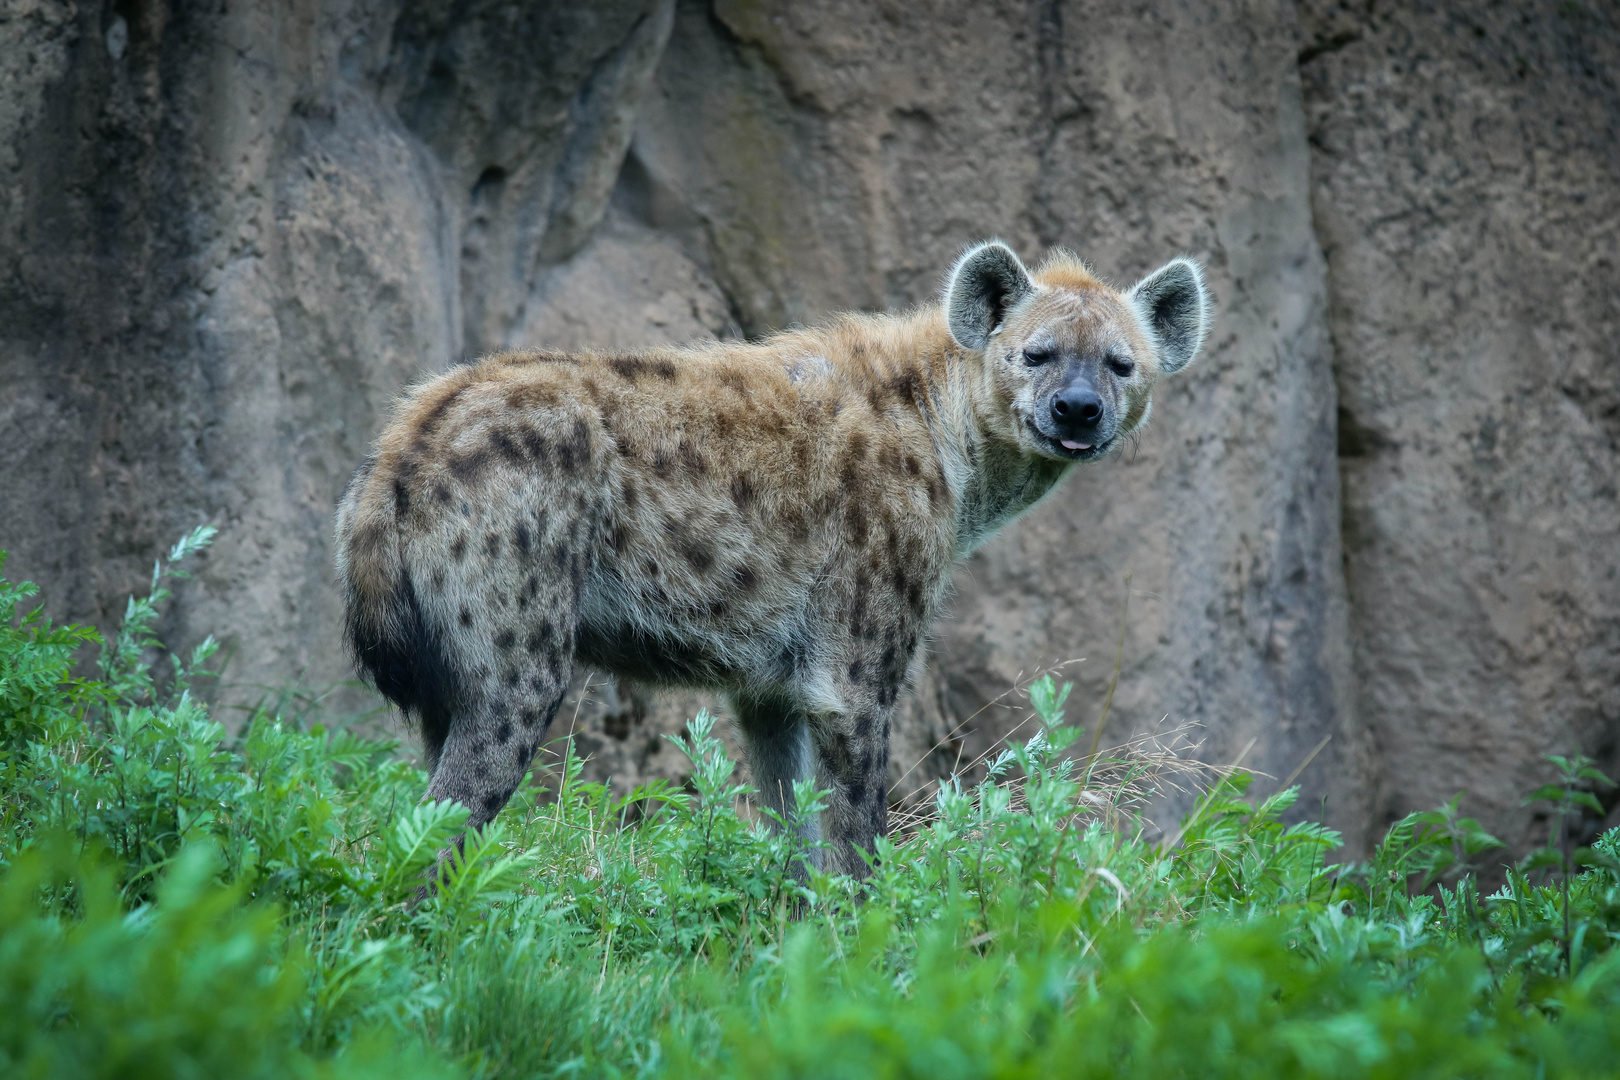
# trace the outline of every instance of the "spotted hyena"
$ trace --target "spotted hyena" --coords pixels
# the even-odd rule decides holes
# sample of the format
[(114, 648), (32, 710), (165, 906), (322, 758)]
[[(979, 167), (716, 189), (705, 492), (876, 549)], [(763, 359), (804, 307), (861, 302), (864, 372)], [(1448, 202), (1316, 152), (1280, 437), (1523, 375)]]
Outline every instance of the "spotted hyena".
[(338, 567), (353, 650), (378, 689), (420, 723), (431, 773), (427, 796), (466, 804), (474, 827), (490, 821), (513, 794), (562, 701), (577, 661), (650, 683), (707, 688), (729, 696), (761, 796), (778, 810), (790, 809), (793, 780), (811, 776), (832, 795), (819, 823), (826, 869), (864, 874), (859, 852), (886, 830), (890, 718), (958, 560), (1053, 489), (1075, 464), (1104, 458), (1147, 421), (1154, 384), (1192, 361), (1208, 328), (1206, 291), (1197, 265), (1177, 258), (1124, 293), (1105, 285), (1073, 257), (1059, 253), (1031, 274), (1007, 246), (990, 242), (969, 250), (951, 271), (942, 304), (895, 316), (849, 315), (753, 343), (726, 342), (616, 354), (506, 351), (424, 382), (405, 397), (341, 500), (337, 521)]

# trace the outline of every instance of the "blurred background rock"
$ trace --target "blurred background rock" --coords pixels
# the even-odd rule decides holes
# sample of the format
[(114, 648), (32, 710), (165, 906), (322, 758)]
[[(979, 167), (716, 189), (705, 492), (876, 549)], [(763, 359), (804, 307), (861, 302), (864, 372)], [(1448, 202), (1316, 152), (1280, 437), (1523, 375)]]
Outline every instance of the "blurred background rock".
[[(619, 346), (765, 332), (841, 309), (883, 310), (927, 301), (964, 243), (1000, 235), (1030, 258), (1066, 245), (1122, 284), (1182, 251), (1208, 266), (1220, 314), (1203, 362), (1164, 390), (1140, 446), (1079, 476), (966, 564), (894, 751), (898, 795), (975, 758), (1023, 717), (1007, 689), (1046, 665), (1075, 659), (1071, 719), (1096, 722), (1132, 577), (1122, 676), (1104, 742), (1192, 723), (1205, 761), (1243, 760), (1279, 783), (1308, 759), (1301, 810), (1344, 829), (1353, 852), (1398, 815), (1468, 789), (1467, 808), (1520, 850), (1542, 834), (1517, 797), (1543, 778), (1541, 753), (1582, 749), (1615, 773), (1620, 756), (1620, 9), (1601, 3), (1164, 3), (605, 0), (588, 4), (402, 0), (0, 1), (0, 490), (10, 577), (40, 580), (54, 617), (110, 624), (167, 543), (201, 520), (223, 531), (163, 628), (176, 647), (221, 632), (232, 655), (217, 697), (236, 701), (292, 680), (323, 687), (348, 677), (331, 568), (331, 508), (396, 394), (413, 379), (502, 345)], [(661, 739), (705, 700), (582, 678), (558, 722), (618, 790), (676, 767)]]

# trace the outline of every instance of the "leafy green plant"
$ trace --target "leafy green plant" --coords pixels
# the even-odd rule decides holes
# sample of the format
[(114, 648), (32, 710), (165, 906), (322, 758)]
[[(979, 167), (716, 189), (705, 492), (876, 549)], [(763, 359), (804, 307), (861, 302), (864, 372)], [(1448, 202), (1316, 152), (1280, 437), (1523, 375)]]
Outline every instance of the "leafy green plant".
[(1585, 785), (1613, 787), (1615, 782), (1598, 770), (1595, 762), (1583, 755), (1572, 756), (1546, 755), (1546, 759), (1558, 770), (1558, 780), (1542, 787), (1526, 797), (1525, 804), (1548, 803), (1553, 811), (1553, 836), (1547, 846), (1532, 853), (1526, 860), (1526, 869), (1554, 865), (1560, 868), (1559, 882), (1562, 895), (1563, 937), (1566, 970), (1574, 970), (1574, 944), (1571, 924), (1570, 881), (1576, 860), (1586, 861), (1591, 852), (1572, 850), (1570, 819), (1579, 816), (1582, 810), (1589, 810), (1601, 819), (1604, 811), (1596, 797)]
[(453, 1075), (433, 1057), (358, 1030), (339, 1054), (318, 1060), (301, 1049), (296, 1026), (297, 1006), (304, 993), (305, 960), (285, 947), (277, 909), (245, 903), (241, 888), (216, 884), (220, 862), (208, 845), (191, 845), (165, 872), (151, 902), (127, 911), (107, 863), (60, 836), (34, 846), (13, 861), (0, 885), (0, 1072), (12, 1077), (333, 1077), (395, 1076), (403, 1068), (420, 1077)]
[(688, 760), (688, 783), (654, 782), (622, 796), (587, 780), (570, 745), (554, 782), (525, 784), (496, 823), (464, 837), (465, 808), (419, 801), (426, 779), (392, 744), (325, 726), (313, 697), (269, 694), (231, 731), (191, 692), (209, 651), (167, 659), (152, 630), (167, 586), (211, 538), (200, 530), (172, 549), (101, 652), (100, 678), (77, 678), (75, 663), (103, 638), (23, 609), (35, 590), (0, 580), (0, 1063), (6, 1075), (323, 1076), (1022, 1076), (1620, 1077), (1620, 829), (1578, 850), (1571, 825), (1604, 777), (1583, 757), (1554, 759), (1559, 781), (1531, 795), (1553, 807), (1553, 843), (1483, 897), (1473, 874), (1499, 845), (1453, 801), (1398, 821), (1364, 862), (1334, 862), (1341, 838), (1322, 824), (1293, 820), (1297, 787), (1258, 797), (1247, 773), (1217, 775), (1169, 837), (1153, 842), (1141, 815), (1165, 778), (1163, 758), (1109, 749), (1065, 721), (1072, 688), (1046, 675), (1028, 686), (1033, 736), (990, 755), (980, 780), (946, 779), (927, 812), (875, 846), (864, 882), (818, 873), (807, 823), (826, 795), (801, 782), (790, 821), (755, 807), (706, 712), (674, 740)]

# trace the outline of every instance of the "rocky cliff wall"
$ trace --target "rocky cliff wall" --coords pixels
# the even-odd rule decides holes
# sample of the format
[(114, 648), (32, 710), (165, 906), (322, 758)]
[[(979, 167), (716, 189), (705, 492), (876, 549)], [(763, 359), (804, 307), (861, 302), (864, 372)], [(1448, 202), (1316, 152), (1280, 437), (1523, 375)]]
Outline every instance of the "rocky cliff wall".
[[(885, 309), (928, 300), (960, 245), (997, 234), (1031, 257), (1067, 245), (1122, 283), (1181, 251), (1205, 261), (1221, 308), (1208, 354), (1162, 398), (1138, 448), (1080, 476), (966, 564), (894, 754), (901, 791), (975, 757), (1020, 721), (1018, 709), (985, 705), (1040, 666), (1074, 659), (1075, 719), (1095, 722), (1132, 583), (1110, 739), (1193, 723), (1206, 760), (1243, 759), (1280, 782), (1303, 763), (1307, 798), (1359, 845), (1395, 814), (1471, 788), (1489, 823), (1523, 844), (1532, 825), (1515, 804), (1547, 749), (1620, 757), (1619, 354), (1617, 20), (1597, 6), (1461, 4), (1386, 12), (1352, 4), (854, 3), (437, 4), (371, 0), (214, 6), (9, 0), (0, 19), (0, 475), (13, 575), (40, 579), (56, 616), (108, 622), (163, 545), (200, 519), (221, 525), (221, 538), (164, 629), (177, 644), (223, 630), (233, 651), (224, 697), (297, 677), (316, 686), (345, 676), (330, 568), (330, 508), (395, 393), (411, 379), (500, 344), (619, 345), (765, 331), (842, 308)], [(559, 721), (619, 784), (678, 766), (659, 737), (702, 701), (594, 681)]]
[(1379, 749), (1379, 820), (1469, 790), (1469, 804), (1517, 848), (1546, 841), (1545, 822), (1522, 813), (1518, 804), (1542, 754), (1581, 747), (1614, 774), (1620, 759), (1620, 41), (1612, 4), (1356, 4), (1306, 10), (1302, 71), (1312, 149), (1312, 203), (1327, 260), (1338, 404), (1346, 580), (1351, 597), (1358, 714)]

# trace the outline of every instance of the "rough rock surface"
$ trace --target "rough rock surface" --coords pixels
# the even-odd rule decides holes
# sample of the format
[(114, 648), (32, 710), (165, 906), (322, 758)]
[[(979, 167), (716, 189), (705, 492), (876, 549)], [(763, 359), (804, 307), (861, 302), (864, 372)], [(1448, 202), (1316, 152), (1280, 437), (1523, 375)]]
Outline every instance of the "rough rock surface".
[[(973, 759), (1023, 719), (1003, 692), (1044, 665), (1079, 658), (1071, 716), (1093, 724), (1108, 680), (1131, 574), (1122, 674), (1105, 742), (1184, 723), (1199, 724), (1205, 760), (1243, 759), (1280, 782), (1302, 765), (1308, 800), (1359, 845), (1393, 814), (1469, 787), (1488, 823), (1524, 844), (1530, 824), (1515, 804), (1548, 749), (1620, 756), (1620, 508), (1617, 25), (1597, 6), (1464, 4), (1396, 11), (1324, 4), (916, 3), (617, 0), (581, 6), (362, 0), (221, 5), (13, 0), (0, 10), (0, 473), (13, 575), (41, 580), (56, 616), (109, 622), (164, 545), (200, 519), (221, 525), (221, 538), (164, 629), (178, 645), (222, 631), (233, 650), (224, 699), (296, 677), (316, 686), (346, 677), (330, 564), (330, 509), (394, 394), (411, 379), (502, 343), (615, 346), (764, 331), (842, 308), (884, 309), (927, 300), (964, 242), (998, 234), (1029, 256), (1068, 245), (1123, 283), (1183, 250), (1206, 261), (1221, 310), (1202, 366), (1173, 385), (1134, 452), (1083, 473), (966, 565), (894, 754), (899, 792)], [(558, 723), (619, 787), (681, 767), (662, 735), (703, 702), (594, 679)]]
[(1377, 747), (1377, 824), (1468, 789), (1470, 806), (1517, 848), (1545, 842), (1545, 825), (1518, 810), (1522, 793), (1547, 777), (1539, 755), (1585, 749), (1615, 774), (1620, 761), (1620, 29), (1613, 4), (1443, 4), (1345, 5), (1307, 12), (1304, 75), (1313, 153), (1313, 204), (1328, 262), (1339, 403), (1344, 542), (1356, 657), (1357, 708)]

